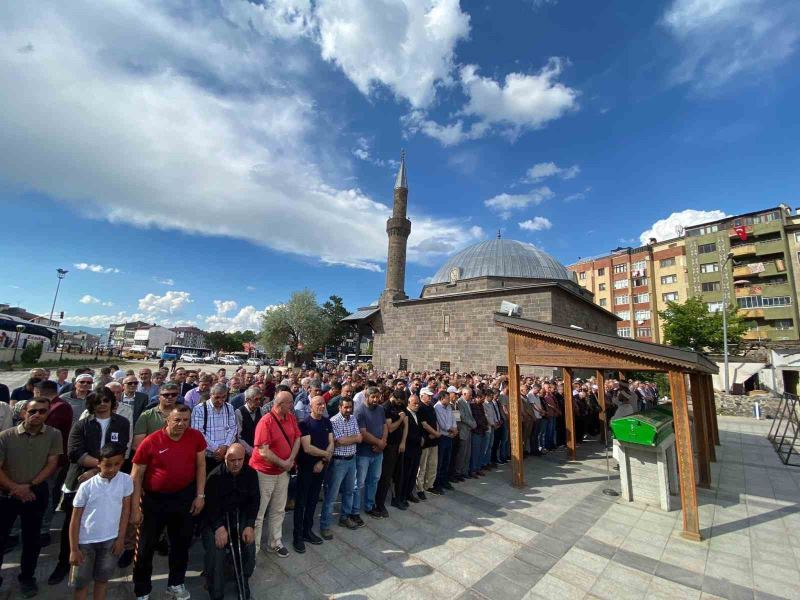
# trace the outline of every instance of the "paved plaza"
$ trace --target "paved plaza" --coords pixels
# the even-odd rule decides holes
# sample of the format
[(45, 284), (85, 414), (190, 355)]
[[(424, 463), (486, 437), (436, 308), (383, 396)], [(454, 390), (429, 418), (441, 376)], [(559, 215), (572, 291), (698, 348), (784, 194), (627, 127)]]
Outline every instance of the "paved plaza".
[[(623, 503), (601, 492), (607, 486), (604, 456), (596, 443), (580, 447), (578, 462), (566, 462), (563, 451), (544, 458), (526, 460), (526, 490), (511, 488), (508, 465), (482, 479), (457, 485), (457, 491), (411, 507), (408, 511), (391, 510), (390, 519), (366, 519), (367, 527), (352, 532), (335, 526), (335, 539), (318, 547), (308, 545), (305, 556), (291, 552), (286, 560), (260, 553), (252, 583), (255, 598), (284, 599), (320, 598), (381, 599), (453, 598), (511, 600), (523, 598), (600, 598), (612, 600), (644, 598), (722, 598), (739, 599), (800, 598), (800, 470), (782, 466), (765, 437), (770, 421), (720, 417), (721, 448), (717, 450), (718, 462), (713, 465), (714, 490), (700, 492), (700, 510), (704, 541), (696, 544), (682, 539), (680, 512), (668, 513)], [(66, 587), (48, 588), (44, 583), (53, 565), (54, 543), (43, 551), (38, 574), (43, 598), (67, 598)], [(202, 552), (199, 543), (193, 547), (187, 583), (194, 598), (207, 598), (200, 575)], [(3, 598), (14, 597), (17, 551), (5, 557)], [(160, 598), (166, 583), (166, 558), (157, 558), (153, 598)], [(111, 599), (132, 598), (132, 587), (123, 576), (112, 587)], [(284, 540), (290, 540), (290, 521), (287, 517)], [(226, 597), (235, 598), (233, 583)], [(618, 480), (613, 477), (611, 486), (618, 489)]]

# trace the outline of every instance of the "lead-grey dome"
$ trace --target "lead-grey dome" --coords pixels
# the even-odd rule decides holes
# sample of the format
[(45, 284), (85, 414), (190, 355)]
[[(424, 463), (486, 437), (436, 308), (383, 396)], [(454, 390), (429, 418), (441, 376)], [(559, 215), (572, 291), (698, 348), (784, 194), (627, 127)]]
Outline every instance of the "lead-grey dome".
[(457, 279), (467, 279), (484, 276), (557, 280), (572, 280), (571, 275), (564, 266), (551, 256), (529, 244), (513, 240), (496, 238), (482, 242), (466, 248), (454, 255), (444, 263), (432, 278), (431, 284), (450, 282), (452, 269), (459, 269)]

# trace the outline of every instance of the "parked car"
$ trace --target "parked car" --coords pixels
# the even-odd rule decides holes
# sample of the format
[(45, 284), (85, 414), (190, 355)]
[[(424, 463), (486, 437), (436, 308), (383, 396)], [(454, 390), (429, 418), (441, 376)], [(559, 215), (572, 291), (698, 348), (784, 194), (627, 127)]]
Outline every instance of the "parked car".
[(240, 358), (236, 356), (232, 355), (225, 355), (221, 357), (220, 362), (221, 364), (230, 365), (241, 365), (245, 362)]
[(205, 358), (193, 353), (185, 353), (181, 355), (180, 360), (184, 362), (193, 363), (205, 363)]
[(130, 359), (147, 359), (149, 355), (147, 351), (133, 350), (124, 350), (121, 354), (121, 358)]
[(262, 366), (264, 365), (264, 361), (258, 358), (249, 358), (246, 362), (247, 365), (254, 366)]

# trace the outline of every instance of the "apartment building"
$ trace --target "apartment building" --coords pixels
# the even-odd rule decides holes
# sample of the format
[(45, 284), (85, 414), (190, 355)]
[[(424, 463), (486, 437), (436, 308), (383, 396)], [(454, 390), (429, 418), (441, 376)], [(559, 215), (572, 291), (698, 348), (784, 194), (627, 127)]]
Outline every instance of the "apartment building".
[(625, 247), (617, 248), (608, 255), (584, 259), (566, 268), (576, 273), (577, 280), (580, 285), (594, 294), (596, 302), (619, 316), (618, 335), (644, 341), (660, 342), (663, 336), (663, 327), (658, 316), (658, 311), (663, 310), (669, 300), (679, 301), (685, 299), (687, 294), (687, 280), (683, 238), (659, 242), (651, 240), (649, 244), (635, 248)]
[(767, 341), (798, 340), (798, 322), (797, 291), (800, 287), (800, 213), (793, 215), (786, 205), (735, 216), (686, 228), (681, 237), (659, 242), (653, 239), (647, 245), (636, 248), (618, 248), (607, 255), (581, 260), (566, 268), (575, 272), (578, 283), (593, 293), (598, 304), (614, 312), (622, 319), (618, 324), (618, 335), (658, 343), (663, 342), (663, 326), (657, 313), (666, 309), (668, 301), (684, 302), (690, 296), (700, 297), (711, 311), (720, 310), (725, 302), (736, 303), (749, 328), (744, 339)]
[[(725, 302), (735, 302), (748, 327), (743, 339), (754, 341), (798, 340), (797, 284), (795, 278), (796, 253), (792, 254), (790, 243), (797, 244), (794, 228), (800, 228), (786, 205), (776, 207), (686, 228), (685, 234), (690, 293), (703, 299), (711, 310), (719, 310)], [(726, 259), (730, 253), (733, 259)]]

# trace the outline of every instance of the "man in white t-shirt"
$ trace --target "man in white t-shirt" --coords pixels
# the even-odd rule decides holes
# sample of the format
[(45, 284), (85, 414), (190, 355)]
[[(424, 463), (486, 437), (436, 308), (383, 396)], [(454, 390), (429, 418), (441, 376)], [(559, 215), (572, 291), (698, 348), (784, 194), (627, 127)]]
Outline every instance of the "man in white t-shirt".
[(119, 471), (124, 461), (125, 446), (110, 442), (101, 449), (98, 467), (100, 472), (81, 484), (75, 496), (69, 530), (70, 550), (70, 564), (79, 567), (74, 580), (75, 599), (87, 599), (89, 582), (94, 581), (93, 598), (106, 598), (107, 585), (116, 568), (116, 557), (123, 552), (126, 528), (130, 514), (133, 483), (130, 476)]

